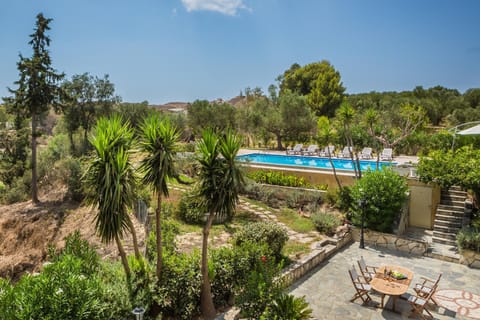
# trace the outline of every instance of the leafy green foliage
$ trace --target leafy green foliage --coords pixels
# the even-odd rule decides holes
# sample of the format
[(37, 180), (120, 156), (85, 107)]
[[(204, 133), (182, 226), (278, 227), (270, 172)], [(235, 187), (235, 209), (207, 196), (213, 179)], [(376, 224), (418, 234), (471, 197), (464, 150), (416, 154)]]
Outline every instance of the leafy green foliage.
[(262, 314), (272, 301), (281, 294), (284, 285), (277, 278), (281, 271), (282, 265), (277, 264), (273, 258), (268, 256), (263, 256), (259, 258), (260, 263), (256, 264), (255, 266), (249, 274), (245, 286), (236, 298), (236, 303), (241, 309), (241, 316), (250, 319), (259, 319)]
[(276, 185), (282, 186), (297, 187), (309, 187), (309, 185), (304, 178), (286, 174), (282, 172), (276, 171), (264, 171), (261, 170), (257, 171), (253, 171), (247, 174), (248, 177), (256, 182), (260, 183)]
[(202, 224), (205, 222), (205, 218), (207, 211), (205, 207), (201, 198), (197, 194), (193, 193), (184, 193), (181, 198), (178, 207), (179, 216), (184, 222), (192, 224)]
[(305, 297), (296, 297), (290, 294), (282, 294), (274, 299), (271, 304), (267, 307), (265, 311), (262, 315), (260, 319), (263, 320), (303, 320), (312, 319), (312, 309), (310, 309), (308, 303), (305, 299)]
[(473, 149), (472, 147), (463, 147), (459, 149), (444, 151), (433, 151), (426, 157), (421, 157), (417, 169), (417, 173), (421, 181), (426, 183), (435, 182), (441, 186), (447, 188), (453, 185), (457, 185), (467, 189), (471, 189), (475, 194), (478, 200), (480, 193), (480, 150)]
[(113, 268), (100, 263), (100, 259), (96, 253), (85, 241), (80, 239), (79, 232), (67, 237), (65, 248), (58, 253), (51, 251), (52, 257), (52, 262), (45, 266), (42, 272), (38, 275), (25, 275), (15, 286), (4, 280), (0, 280), (0, 312), (2, 312), (2, 319), (9, 320), (50, 319), (118, 319), (127, 316), (131, 308), (128, 302), (128, 292), (125, 281), (119, 281), (121, 275)]
[(272, 254), (276, 257), (280, 257), (282, 249), (288, 239), (287, 233), (285, 229), (279, 225), (273, 222), (268, 222), (256, 222), (248, 224), (241, 228), (234, 236), (233, 242), (237, 245), (241, 245), (246, 242), (262, 243), (267, 244), (270, 249), (272, 250)]
[(115, 95), (114, 85), (110, 81), (107, 74), (102, 78), (85, 73), (80, 75), (74, 75), (71, 80), (67, 80), (62, 83), (62, 108), (65, 124), (71, 144), (71, 150), (75, 153), (76, 149), (73, 137), (74, 132), (83, 127), (83, 151), (85, 151), (87, 142), (87, 134), (100, 116), (109, 116), (114, 104), (120, 101), (119, 97)]
[(318, 231), (324, 233), (329, 236), (332, 236), (335, 232), (338, 226), (342, 225), (342, 220), (336, 215), (332, 213), (324, 212), (315, 212), (311, 217), (312, 220), (316, 227)]
[(457, 244), (461, 251), (466, 249), (471, 250), (478, 252), (480, 252), (480, 229), (477, 227), (463, 227), (458, 233), (456, 239)]
[[(365, 226), (373, 230), (384, 232), (391, 232), (394, 222), (398, 216), (403, 205), (407, 197), (407, 192), (408, 188), (405, 179), (390, 169), (386, 168), (380, 171), (370, 171), (366, 172), (363, 178), (357, 181), (351, 189), (351, 197), (352, 201), (350, 205), (352, 213), (352, 222), (356, 225), (360, 225), (362, 210), (365, 216)], [(365, 201), (364, 208), (361, 207), (361, 200)]]
[(223, 132), (229, 129), (233, 129), (235, 126), (235, 115), (236, 111), (234, 107), (227, 103), (211, 103), (205, 100), (195, 100), (188, 108), (188, 122), (193, 131), (194, 135), (200, 135), (204, 130), (209, 129), (219, 132)]
[(280, 83), (281, 95), (289, 91), (307, 96), (307, 100), (312, 109), (318, 116), (323, 115), (331, 117), (335, 114), (335, 110), (339, 107), (344, 97), (344, 93), (345, 89), (342, 85), (340, 75), (328, 61), (324, 60), (322, 61), (308, 64), (302, 67), (297, 64), (292, 65), (280, 78), (281, 84)]
[(65, 246), (62, 250), (58, 251), (51, 247), (49, 253), (51, 261), (54, 263), (62, 260), (65, 256), (70, 255), (80, 259), (81, 265), (81, 270), (84, 274), (88, 275), (92, 275), (99, 271), (100, 265), (100, 259), (98, 255), (95, 250), (89, 245), (88, 241), (81, 239), (80, 233), (77, 229), (75, 232), (69, 235), (65, 239)]

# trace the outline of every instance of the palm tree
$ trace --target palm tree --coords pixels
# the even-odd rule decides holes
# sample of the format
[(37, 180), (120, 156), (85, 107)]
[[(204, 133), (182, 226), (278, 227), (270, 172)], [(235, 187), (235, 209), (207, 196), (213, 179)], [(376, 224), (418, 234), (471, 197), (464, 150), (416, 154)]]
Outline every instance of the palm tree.
[[(167, 182), (169, 178), (176, 178), (174, 163), (174, 158), (176, 151), (176, 144), (179, 139), (179, 135), (175, 127), (171, 125), (170, 121), (166, 118), (162, 120), (158, 114), (153, 114), (145, 119), (141, 127), (142, 134), (140, 145), (141, 151), (145, 152), (146, 156), (141, 163), (140, 169), (143, 173), (142, 182), (152, 186), (157, 196), (156, 223), (156, 236), (157, 256), (156, 271), (157, 279), (160, 280), (162, 265), (162, 247), (161, 224), (161, 215), (162, 195), (168, 197), (169, 193)], [(147, 238), (149, 234), (149, 223), (147, 218)]]
[(337, 111), (337, 117), (340, 123), (343, 127), (344, 134), (346, 142), (350, 152), (350, 157), (353, 165), (355, 176), (357, 179), (361, 178), (361, 170), (358, 155), (353, 149), (353, 142), (351, 128), (355, 115), (355, 111), (351, 105), (346, 102), (344, 102)]
[(378, 170), (379, 168), (380, 156), (380, 147), (379, 142), (376, 138), (376, 134), (377, 130), (376, 125), (378, 123), (379, 115), (376, 109), (370, 108), (365, 111), (364, 116), (364, 122), (367, 127), (367, 132), (371, 138), (372, 138), (376, 154), (377, 154), (376, 165), (376, 169)]
[(210, 230), (215, 216), (233, 216), (238, 199), (239, 190), (243, 183), (243, 176), (236, 162), (235, 158), (241, 145), (240, 138), (231, 131), (228, 131), (222, 139), (210, 130), (203, 131), (202, 138), (197, 145), (200, 165), (199, 186), (199, 192), (208, 211), (207, 220), (203, 229), (201, 269), (202, 278), (201, 297), (201, 312), (206, 319), (213, 319), (216, 313), (212, 298), (211, 289), (208, 273), (208, 239)]
[(335, 179), (337, 183), (339, 189), (342, 189), (342, 186), (336, 172), (336, 169), (332, 160), (331, 152), (329, 147), (333, 140), (335, 135), (335, 133), (327, 116), (320, 116), (317, 122), (318, 133), (317, 134), (320, 141), (325, 143), (327, 146), (326, 151), (327, 149), (327, 155), (329, 159), (330, 164), (332, 168)]
[(84, 179), (86, 190), (86, 200), (88, 204), (98, 207), (95, 219), (95, 227), (103, 242), (108, 243), (115, 239), (120, 255), (122, 263), (126, 273), (127, 279), (130, 279), (130, 270), (127, 259), (121, 240), (125, 231), (129, 230), (133, 234), (136, 255), (139, 254), (135, 232), (132, 222), (128, 214), (128, 209), (132, 204), (135, 197), (136, 178), (130, 156), (130, 149), (133, 133), (128, 124), (123, 124), (121, 117), (114, 115), (111, 119), (100, 118), (97, 123), (94, 135), (89, 139), (94, 148), (94, 153), (89, 161), (87, 169), (84, 175)]

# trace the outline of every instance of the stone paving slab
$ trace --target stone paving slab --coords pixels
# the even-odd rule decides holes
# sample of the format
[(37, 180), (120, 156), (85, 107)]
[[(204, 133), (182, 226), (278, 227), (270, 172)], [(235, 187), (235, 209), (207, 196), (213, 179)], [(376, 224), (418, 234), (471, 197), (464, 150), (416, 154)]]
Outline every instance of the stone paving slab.
[[(421, 280), (421, 276), (435, 279), (441, 271), (443, 273), (438, 290), (459, 290), (471, 293), (471, 295), (463, 295), (474, 297), (480, 295), (480, 269), (471, 269), (463, 265), (442, 261), (422, 256), (417, 256), (385, 249), (374, 248), (358, 249), (358, 241), (349, 245), (322, 263), (290, 288), (291, 293), (297, 296), (305, 296), (313, 311), (314, 319), (407, 319), (410, 314), (410, 306), (406, 300), (398, 299), (396, 306), (398, 313), (386, 310), (392, 306), (392, 302), (387, 295), (384, 300), (387, 309), (381, 309), (372, 304), (368, 306), (362, 306), (360, 298), (353, 303), (349, 301), (355, 292), (348, 274), (348, 268), (353, 264), (357, 267), (357, 259), (363, 256), (368, 265), (380, 266), (385, 265), (396, 265), (410, 269), (415, 274), (407, 294), (414, 295), (413, 286)], [(480, 305), (474, 305), (472, 301), (462, 301), (460, 302), (473, 308), (467, 318), (463, 312), (428, 305), (436, 319), (475, 319), (479, 311)], [(380, 295), (370, 294), (375, 303), (382, 301)]]

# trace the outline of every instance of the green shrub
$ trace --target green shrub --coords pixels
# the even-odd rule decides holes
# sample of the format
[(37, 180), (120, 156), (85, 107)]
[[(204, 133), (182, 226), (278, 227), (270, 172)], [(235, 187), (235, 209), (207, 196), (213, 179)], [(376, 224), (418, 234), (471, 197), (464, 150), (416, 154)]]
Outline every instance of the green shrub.
[(258, 222), (250, 223), (244, 226), (235, 234), (233, 239), (234, 243), (238, 246), (245, 242), (263, 243), (267, 244), (272, 251), (273, 255), (279, 258), (283, 247), (288, 240), (288, 236), (287, 232), (284, 228), (277, 224), (273, 222)]
[(68, 187), (68, 192), (67, 196), (71, 199), (79, 202), (83, 200), (85, 195), (83, 189), (81, 181), (82, 169), (80, 161), (76, 158), (69, 157), (60, 161), (60, 166), (64, 166), (67, 170), (66, 183)]
[(236, 304), (240, 307), (242, 317), (250, 319), (259, 319), (269, 304), (280, 295), (285, 286), (283, 284), (278, 277), (283, 266), (276, 264), (275, 260), (270, 257), (263, 256), (251, 271), (247, 277), (247, 280), (243, 290), (241, 290), (236, 298)]
[(322, 203), (322, 197), (320, 193), (314, 192), (307, 192), (300, 190), (291, 190), (286, 193), (285, 202), (289, 208), (303, 208), (307, 206), (314, 206), (318, 205)]
[[(7, 313), (2, 315), (2, 319), (8, 320), (13, 319), (94, 319), (119, 318), (128, 315), (127, 310), (121, 310), (116, 314), (112, 314), (110, 297), (105, 293), (103, 284), (96, 274), (85, 275), (82, 259), (66, 253), (61, 259), (44, 267), (43, 271), (38, 276), (24, 275), (20, 280), (6, 296), (0, 294), (0, 310), (7, 309)], [(6, 302), (10, 304), (14, 301), (10, 308), (4, 306)], [(8, 314), (9, 310), (14, 314)], [(119, 281), (116, 278), (117, 286)]]
[(475, 227), (464, 227), (458, 232), (456, 240), (458, 246), (460, 250), (472, 250), (478, 252), (480, 252), (480, 229)]
[(345, 186), (337, 190), (338, 195), (336, 201), (335, 206), (339, 209), (343, 211), (348, 211), (353, 200), (352, 198), (351, 191), (351, 187), (349, 186)]
[(95, 274), (99, 270), (100, 264), (100, 258), (98, 254), (89, 244), (87, 240), (81, 239), (80, 233), (77, 229), (75, 232), (69, 235), (65, 239), (65, 247), (58, 251), (51, 247), (49, 249), (49, 255), (52, 263), (54, 263), (62, 260), (65, 256), (70, 255), (77, 258), (81, 261), (81, 270), (84, 274), (91, 275)]
[(59, 134), (54, 136), (49, 140), (46, 148), (39, 149), (38, 158), (38, 178), (40, 179), (51, 173), (52, 168), (53, 164), (61, 159), (68, 158), (69, 154), (70, 143), (66, 134)]
[(205, 220), (205, 216), (207, 209), (202, 205), (201, 198), (193, 193), (184, 193), (182, 196), (178, 205), (178, 209), (179, 217), (185, 222), (191, 224), (203, 224)]
[(0, 312), (2, 320), (55, 319), (121, 319), (129, 315), (131, 308), (128, 296), (128, 291), (123, 270), (118, 263), (116, 267), (111, 263), (102, 263), (95, 250), (91, 248), (85, 240), (80, 239), (80, 234), (76, 232), (66, 238), (66, 244), (64, 249), (57, 252), (50, 247), (51, 262), (45, 265), (41, 273), (35, 276), (26, 274), (14, 286), (6, 281), (0, 280)]
[(292, 175), (288, 175), (282, 172), (274, 171), (255, 171), (248, 173), (248, 177), (258, 183), (277, 185), (281, 186), (296, 187), (308, 187), (311, 185), (306, 182), (304, 178)]
[[(201, 283), (201, 276), (199, 268), (200, 260), (200, 255), (196, 252), (190, 255), (182, 254), (169, 254), (164, 256), (163, 262), (162, 279), (161, 286), (157, 294), (161, 299), (156, 301), (159, 305), (164, 316), (176, 317), (182, 319), (191, 319), (199, 313), (199, 307)], [(162, 297), (168, 297), (165, 299)]]
[(8, 187), (2, 195), (2, 202), (9, 204), (25, 201), (29, 199), (31, 192), (31, 171), (26, 171), (22, 177), (15, 178), (9, 188)]
[[(408, 189), (406, 179), (396, 173), (392, 169), (384, 168), (379, 171), (369, 171), (365, 173), (362, 179), (356, 181), (350, 192), (351, 198), (350, 208), (352, 212), (352, 222), (356, 225), (360, 225), (362, 212), (365, 214), (365, 226), (373, 230), (384, 232), (391, 232), (394, 224), (400, 213), (401, 209), (407, 198), (407, 193)], [(363, 199), (364, 201), (364, 208), (359, 207)]]
[(308, 303), (305, 299), (305, 297), (296, 297), (290, 294), (285, 294), (283, 293), (274, 299), (272, 303), (267, 307), (265, 311), (260, 318), (262, 320), (303, 320), (312, 319), (312, 309), (310, 308)]
[[(175, 238), (180, 233), (179, 224), (172, 219), (163, 219), (161, 224), (162, 234), (162, 242), (163, 246), (162, 249), (170, 253), (174, 253), (177, 248)], [(147, 240), (148, 251), (148, 258), (151, 262), (156, 260), (156, 229), (155, 225), (153, 225), (150, 233)]]
[(312, 220), (316, 227), (318, 231), (324, 233), (328, 236), (330, 236), (334, 235), (337, 228), (339, 226), (342, 224), (342, 220), (336, 215), (332, 213), (324, 212), (315, 212), (311, 217)]
[(333, 188), (329, 188), (328, 187), (327, 192), (325, 195), (325, 202), (329, 205), (333, 207), (334, 206), (336, 206), (338, 199), (338, 189)]
[[(193, 190), (189, 193), (183, 193), (178, 206), (178, 214), (181, 220), (189, 224), (203, 225), (206, 219), (206, 215), (208, 211), (204, 205), (203, 206), (202, 197), (198, 196), (195, 190)], [(232, 217), (220, 216), (216, 216), (213, 222), (215, 224), (220, 224), (231, 220)]]

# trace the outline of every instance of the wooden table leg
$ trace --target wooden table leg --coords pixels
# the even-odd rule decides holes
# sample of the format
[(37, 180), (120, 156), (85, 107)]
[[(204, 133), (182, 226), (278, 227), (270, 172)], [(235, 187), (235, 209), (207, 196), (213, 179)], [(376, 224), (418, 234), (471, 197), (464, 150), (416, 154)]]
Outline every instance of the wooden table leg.
[(385, 294), (381, 294), (381, 307), (383, 310), (384, 306), (384, 300)]
[(393, 301), (392, 302), (392, 311), (395, 312), (396, 312), (395, 309), (396, 303), (398, 296), (394, 295), (395, 296), (392, 296)]

